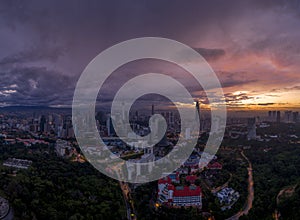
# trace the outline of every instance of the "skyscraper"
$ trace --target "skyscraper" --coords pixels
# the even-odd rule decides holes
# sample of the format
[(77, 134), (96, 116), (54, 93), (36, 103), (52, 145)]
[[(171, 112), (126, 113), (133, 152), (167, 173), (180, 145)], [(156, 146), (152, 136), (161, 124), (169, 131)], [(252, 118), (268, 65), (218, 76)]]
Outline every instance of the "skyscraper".
[(108, 136), (113, 136), (115, 133), (113, 125), (111, 116), (109, 115), (106, 122), (107, 132)]
[(281, 114), (280, 111), (277, 111), (276, 122), (279, 123), (280, 123), (281, 118)]
[(45, 128), (46, 118), (43, 114), (40, 119), (40, 131), (43, 132), (45, 131)]
[(248, 132), (247, 135), (247, 139), (250, 140), (256, 139), (256, 129), (255, 118), (248, 118), (247, 128)]
[(269, 121), (272, 121), (272, 111), (269, 111), (268, 113), (268, 117)]
[(154, 113), (154, 104), (152, 104), (151, 115), (154, 115), (155, 111)]
[(200, 120), (200, 106), (199, 101), (196, 101), (196, 114), (195, 119), (198, 120), (196, 119)]
[(299, 114), (298, 112), (293, 112), (292, 117), (294, 123), (297, 123), (298, 122)]
[(196, 102), (196, 109), (195, 118), (195, 122), (197, 122), (198, 120), (199, 124), (198, 122), (199, 127), (196, 129), (199, 129), (199, 133), (200, 135), (200, 131), (203, 130), (201, 126), (200, 115), (200, 104), (198, 100)]
[(287, 123), (291, 122), (292, 120), (291, 121), (292, 117), (292, 111), (285, 111), (284, 116), (284, 121)]

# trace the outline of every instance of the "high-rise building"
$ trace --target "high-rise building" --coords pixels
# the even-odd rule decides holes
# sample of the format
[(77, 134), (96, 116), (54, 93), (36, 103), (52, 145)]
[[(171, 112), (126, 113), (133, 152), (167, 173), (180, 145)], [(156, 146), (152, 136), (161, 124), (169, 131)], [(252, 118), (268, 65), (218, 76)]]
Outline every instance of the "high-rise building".
[(281, 114), (280, 111), (277, 111), (276, 122), (279, 123), (280, 123), (281, 118)]
[(285, 111), (284, 116), (284, 120), (286, 123), (290, 123), (292, 120), (292, 111)]
[(268, 117), (269, 121), (272, 121), (272, 111), (269, 111), (268, 113)]
[(154, 104), (152, 104), (151, 115), (154, 115), (155, 113), (154, 108)]
[(195, 118), (195, 122), (199, 121), (197, 122), (199, 122), (198, 125), (200, 125), (197, 129), (199, 129), (199, 134), (201, 130), (203, 130), (201, 127), (201, 124), (200, 117), (201, 119), (200, 114), (200, 104), (198, 100), (196, 102), (196, 109)]
[(46, 118), (43, 114), (40, 119), (40, 132), (44, 132), (45, 130), (45, 128)]
[(196, 113), (195, 118), (196, 120), (200, 120), (200, 106), (199, 101), (196, 101)]
[(168, 126), (171, 125), (173, 125), (175, 120), (174, 117), (174, 113), (170, 111), (165, 111), (167, 112), (161, 112), (161, 115), (164, 117), (166, 121)]
[(299, 113), (297, 112), (293, 112), (292, 117), (294, 123), (297, 123), (299, 120)]
[(255, 118), (248, 118), (247, 128), (248, 132), (247, 135), (247, 139), (250, 140), (256, 139), (256, 129)]
[(113, 136), (115, 133), (113, 125), (111, 116), (109, 115), (107, 119), (106, 125), (107, 129), (107, 132), (108, 136)]

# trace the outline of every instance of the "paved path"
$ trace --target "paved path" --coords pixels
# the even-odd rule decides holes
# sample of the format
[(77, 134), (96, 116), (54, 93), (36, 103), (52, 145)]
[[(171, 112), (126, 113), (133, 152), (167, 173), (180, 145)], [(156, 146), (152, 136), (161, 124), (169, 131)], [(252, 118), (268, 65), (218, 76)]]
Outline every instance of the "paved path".
[(235, 220), (239, 219), (242, 215), (247, 215), (249, 211), (252, 207), (253, 202), (254, 198), (254, 187), (253, 174), (252, 165), (248, 158), (245, 155), (243, 151), (242, 150), (241, 154), (247, 161), (249, 165), (247, 169), (248, 169), (248, 195), (247, 200), (242, 210), (237, 213), (231, 217), (226, 220)]
[(131, 196), (131, 191), (127, 183), (122, 182), (118, 182), (120, 183), (121, 190), (122, 188), (123, 196), (125, 201), (127, 212), (127, 219), (132, 220), (136, 220), (136, 212), (134, 206), (133, 200)]

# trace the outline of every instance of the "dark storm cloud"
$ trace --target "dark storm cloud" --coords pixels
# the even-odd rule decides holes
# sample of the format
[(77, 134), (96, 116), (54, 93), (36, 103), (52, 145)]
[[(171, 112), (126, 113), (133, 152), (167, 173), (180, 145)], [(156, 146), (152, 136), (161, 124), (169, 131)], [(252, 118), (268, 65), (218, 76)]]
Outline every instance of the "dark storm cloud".
[(60, 48), (43, 48), (45, 49), (37, 48), (31, 48), (31, 49), (24, 51), (5, 57), (1, 60), (0, 61), (0, 65), (15, 64), (15, 63), (20, 64), (28, 62), (42, 61), (45, 60), (56, 61), (63, 53), (62, 49)]
[[(299, 1), (248, 0), (244, 1), (236, 0), (224, 3), (224, 0), (210, 1), (184, 1), (180, 0), (168, 1), (143, 1), (139, 0), (125, 1), (78, 1), (32, 1), (5, 0), (0, 2), (0, 63), (1, 89), (0, 101), (12, 104), (60, 104), (70, 103), (76, 81), (84, 68), (99, 52), (116, 43), (136, 37), (151, 36), (166, 37), (185, 43), (194, 48), (210, 62), (218, 61), (228, 56), (234, 58), (253, 53), (257, 54), (270, 55), (275, 62), (284, 66), (292, 66), (298, 61), (299, 47), (298, 43), (299, 25), (295, 17), (299, 16)], [(222, 72), (218, 75), (224, 88), (254, 83), (258, 81), (250, 72), (238, 69), (231, 74)], [(191, 83), (190, 88), (195, 93), (200, 89)], [(110, 101), (109, 90), (105, 95), (104, 100)], [(121, 74), (117, 78), (121, 80), (126, 77)], [(237, 99), (231, 96), (227, 98)], [(278, 20), (274, 21), (279, 16)]]
[(73, 88), (72, 86), (74, 83), (70, 77), (59, 74), (56, 72), (50, 71), (45, 68), (18, 68), (20, 69), (15, 69), (9, 72), (1, 72), (2, 79), (0, 82), (0, 102), (5, 103), (8, 105), (56, 105), (61, 104), (70, 105), (71, 103), (73, 93), (72, 92)]
[[(233, 1), (229, 4), (224, 4), (224, 1), (183, 1), (179, 0), (171, 1), (141, 1), (137, 0), (131, 1), (97, 1), (92, 1), (1, 1), (1, 15), (4, 25), (13, 29), (17, 29), (21, 25), (25, 25), (33, 31), (38, 32), (41, 39), (52, 41), (58, 40), (69, 41), (70, 44), (77, 43), (85, 44), (85, 40), (98, 39), (102, 45), (106, 46), (113, 42), (124, 40), (131, 37), (152, 36), (172, 37), (176, 39), (191, 43), (206, 35), (208, 28), (213, 28), (230, 18), (235, 18), (243, 14), (244, 10), (277, 6), (279, 1), (271, 1), (268, 5), (260, 3), (262, 1)], [(197, 32), (197, 36), (193, 35)]]

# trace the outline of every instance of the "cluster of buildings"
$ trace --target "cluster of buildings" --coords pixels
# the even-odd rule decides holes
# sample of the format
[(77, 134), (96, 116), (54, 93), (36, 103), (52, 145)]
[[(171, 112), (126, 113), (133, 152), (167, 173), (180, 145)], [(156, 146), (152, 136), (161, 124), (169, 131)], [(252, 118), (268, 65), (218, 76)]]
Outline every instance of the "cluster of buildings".
[(231, 207), (239, 198), (240, 197), (239, 192), (238, 192), (231, 188), (225, 187), (227, 188), (225, 188), (221, 190), (216, 194), (219, 201), (222, 207), (220, 208), (223, 210), (228, 209), (232, 208)]
[[(215, 161), (217, 158), (217, 156), (212, 156), (209, 154), (205, 152), (196, 152), (196, 154), (194, 150), (194, 153), (185, 161), (181, 167), (177, 169), (177, 170), (181, 172), (183, 170), (189, 170), (191, 174), (192, 173), (195, 173), (199, 171), (202, 171), (204, 168), (209, 169), (222, 169), (222, 165), (219, 162)], [(211, 163), (207, 163), (210, 161), (211, 161)], [(200, 159), (201, 156), (201, 161)]]
[(66, 154), (70, 151), (71, 151), (72, 148), (69, 142), (65, 140), (59, 139), (56, 141), (55, 150), (57, 154), (58, 155), (62, 157), (67, 155)]
[[(227, 125), (226, 130), (227, 132), (225, 136), (226, 138), (226, 136), (232, 139), (237, 139), (241, 138), (249, 140), (253, 140), (264, 141), (267, 140), (257, 135), (256, 130), (258, 127), (261, 128), (266, 128), (270, 126), (270, 123), (299, 123), (300, 121), (299, 112), (295, 111), (296, 112), (290, 111), (268, 111), (266, 115), (259, 117), (253, 117), (233, 118), (229, 119)], [(275, 137), (271, 137), (269, 138), (273, 138)]]
[(284, 113), (282, 116), (281, 111), (269, 111), (268, 114), (268, 121), (272, 122), (276, 122), (278, 123), (282, 122), (289, 123), (296, 123), (300, 121), (299, 114), (299, 112), (295, 112), (288, 110), (290, 111), (284, 111)]
[[(29, 147), (37, 144), (48, 145), (49, 145), (49, 142), (48, 142), (44, 140), (32, 139), (33, 138), (28, 139), (18, 138), (4, 138), (4, 144), (8, 144), (7, 145), (20, 143), (24, 145), (25, 147)], [(6, 137), (5, 135), (4, 137)]]
[(248, 117), (250, 118), (246, 118), (246, 122), (229, 125), (227, 127), (229, 137), (232, 139), (244, 138), (248, 140), (256, 140), (257, 136), (256, 132), (257, 126), (257, 119), (254, 117)]
[(86, 161), (83, 155), (77, 152), (76, 148), (71, 145), (70, 141), (59, 139), (56, 142), (55, 147), (55, 151), (58, 156), (63, 157), (72, 157), (73, 155), (73, 161), (74, 161), (78, 162), (83, 163)]
[(28, 127), (26, 128), (31, 132), (35, 133), (48, 134), (55, 134), (57, 138), (75, 138), (74, 130), (72, 124), (72, 119), (71, 115), (57, 114), (50, 114), (46, 115), (41, 115), (37, 118), (35, 118), (30, 122)]
[(35, 113), (22, 113), (17, 114), (9, 113), (6, 115), (0, 115), (0, 128), (2, 131), (9, 130), (20, 130), (32, 133), (34, 135), (52, 136), (60, 138), (75, 138), (74, 131), (72, 124), (72, 118), (71, 114), (59, 113), (54, 113), (40, 112), (39, 114)]
[[(240, 197), (239, 193), (233, 189), (228, 187), (228, 182), (220, 186), (215, 184), (215, 178), (222, 173), (223, 165), (217, 161), (217, 156), (214, 156), (200, 150), (200, 148), (196, 148), (187, 160), (183, 164), (172, 173), (158, 180), (158, 185), (156, 207), (165, 206), (172, 208), (183, 207), (195, 207), (201, 210), (203, 203), (203, 199), (204, 195), (202, 190), (202, 186), (208, 189), (218, 200), (222, 210), (230, 209)], [(200, 181), (200, 178), (204, 178), (202, 174), (207, 172), (215, 174), (211, 177), (207, 176)], [(252, 119), (248, 124), (256, 123)], [(206, 180), (212, 184), (207, 184)]]
[(191, 181), (189, 186), (183, 185), (178, 185), (180, 182), (179, 173), (177, 172), (163, 178), (158, 181), (157, 203), (161, 205), (165, 205), (175, 207), (183, 207), (194, 206), (202, 209), (202, 190), (200, 186), (193, 185), (197, 177), (195, 176), (186, 176), (186, 181)]
[[(182, 166), (172, 173), (158, 180), (158, 184), (157, 199), (156, 208), (162, 205), (170, 207), (187, 207), (191, 206), (201, 209), (202, 207), (203, 194), (199, 179), (200, 178), (199, 173), (204, 170), (214, 172), (221, 172), (222, 168), (223, 168), (222, 164), (218, 162), (216, 156), (212, 157), (202, 152), (200, 153), (195, 150), (188, 160), (182, 164)], [(230, 209), (233, 204), (237, 201), (239, 197), (239, 193), (230, 188), (223, 186), (218, 189), (218, 192), (213, 193), (219, 200), (223, 210)], [(200, 159), (200, 155), (204, 160), (213, 159), (205, 167), (201, 164)]]
[(16, 168), (21, 169), (27, 169), (31, 166), (32, 162), (33, 161), (22, 159), (10, 158), (6, 160), (3, 164), (4, 166)]
[[(144, 150), (144, 154), (139, 158), (135, 159), (131, 159), (127, 161), (130, 163), (126, 163), (128, 174), (128, 179), (131, 180), (133, 179), (133, 175), (140, 176), (143, 174), (147, 173), (151, 173), (153, 169), (153, 163), (155, 159), (155, 156), (153, 152), (153, 148), (145, 148)], [(147, 165), (143, 165), (144, 162)]]

